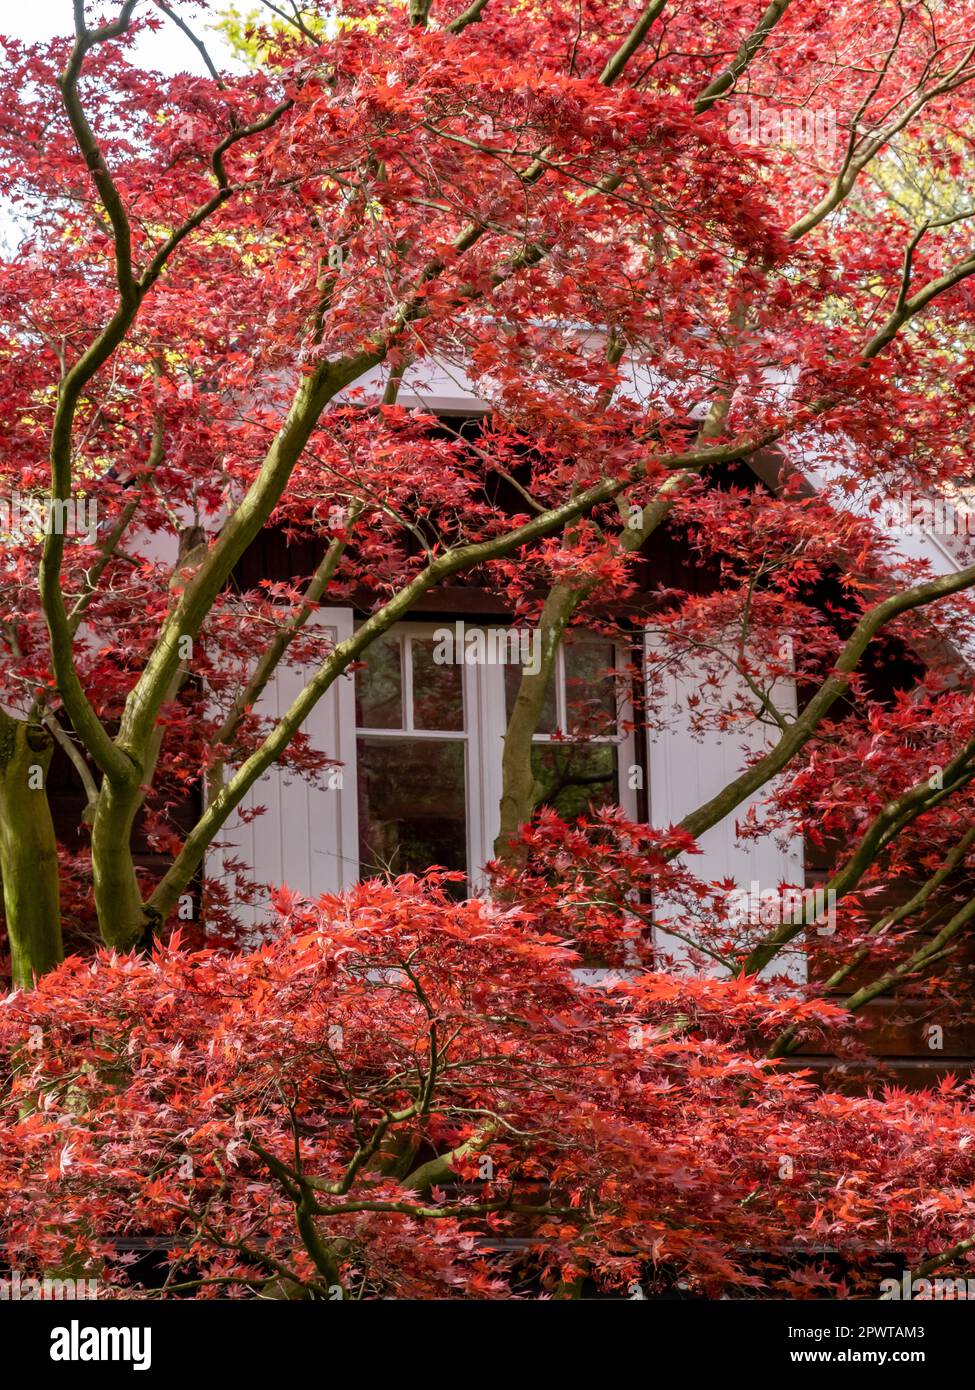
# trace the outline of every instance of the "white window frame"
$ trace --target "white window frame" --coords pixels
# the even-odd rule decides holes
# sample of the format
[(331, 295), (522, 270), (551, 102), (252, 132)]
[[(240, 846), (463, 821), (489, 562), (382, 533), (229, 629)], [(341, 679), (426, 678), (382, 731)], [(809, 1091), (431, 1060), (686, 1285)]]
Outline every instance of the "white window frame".
[[(480, 799), (472, 796), (472, 770), (476, 765), (471, 752), (479, 743), (478, 703), (476, 687), (478, 667), (464, 665), (460, 667), (462, 676), (463, 728), (456, 730), (439, 730), (417, 729), (413, 726), (412, 690), (412, 660), (406, 643), (407, 654), (401, 666), (403, 726), (399, 728), (379, 728), (359, 726), (353, 710), (353, 735), (357, 751), (359, 738), (374, 738), (384, 741), (414, 739), (444, 742), (460, 742), (464, 743), (466, 854), (468, 879), (472, 887), (478, 871), (474, 866), (484, 863), (479, 856), (483, 838)], [(392, 626), (385, 635), (396, 638), (432, 640), (434, 634), (443, 624), (406, 621)], [(358, 779), (352, 790), (357, 830), (356, 843), (358, 847)], [(361, 862), (357, 866), (357, 877), (361, 870)]]
[[(502, 789), (502, 752), (507, 723), (504, 664), (461, 664), (465, 728), (453, 732), (412, 728), (412, 661), (403, 661), (402, 678), (404, 723), (402, 728), (366, 728), (354, 723), (354, 743), (361, 737), (391, 740), (407, 738), (465, 742), (465, 789), (468, 887), (473, 895), (483, 890), (486, 880), (482, 867), (494, 857), (494, 843), (500, 828), (500, 804)], [(626, 678), (617, 676), (617, 719), (623, 731), (613, 735), (601, 735), (580, 741), (618, 745), (619, 804), (627, 816), (636, 821), (638, 811), (637, 792), (629, 786), (628, 768), (637, 764), (637, 746), (632, 724), (632, 701)], [(453, 628), (455, 618), (438, 621), (406, 621), (389, 628), (389, 636), (431, 640), (436, 632)], [(564, 646), (558, 648), (556, 674), (556, 726), (567, 733)], [(466, 632), (506, 626), (502, 623), (473, 622), (463, 617)], [(617, 668), (624, 669), (630, 657), (622, 643), (614, 643)], [(572, 742), (570, 738), (556, 739), (553, 734), (535, 734), (536, 742)], [(351, 790), (358, 824), (358, 783)]]

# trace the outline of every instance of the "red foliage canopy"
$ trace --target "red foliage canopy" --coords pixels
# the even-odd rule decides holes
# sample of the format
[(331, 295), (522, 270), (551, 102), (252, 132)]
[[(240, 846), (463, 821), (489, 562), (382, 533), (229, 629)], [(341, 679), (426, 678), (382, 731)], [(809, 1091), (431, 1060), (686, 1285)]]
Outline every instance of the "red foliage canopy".
[(842, 1256), (848, 1287), (869, 1287), (892, 1249), (909, 1258), (953, 1244), (973, 1220), (968, 1093), (949, 1086), (936, 1095), (856, 1099), (824, 1095), (753, 1050), (798, 1013), (813, 1029), (831, 1022), (832, 1006), (777, 997), (753, 981), (696, 979), (637, 969), (595, 985), (578, 975), (576, 954), (516, 911), (451, 901), (440, 882), (404, 879), (313, 904), (280, 896), (281, 932), (271, 945), (243, 956), (161, 947), (152, 958), (75, 959), (0, 1006), (0, 1043), (16, 1060), (0, 1123), (0, 1184), (9, 1259), (23, 1270), (94, 1271), (115, 1295), (131, 1294), (125, 1240), (160, 1241), (169, 1292), (244, 1293), (265, 1285), (311, 1296), (492, 1296), (556, 1289), (584, 1274), (610, 1291), (682, 1280), (713, 1293), (771, 1288), (793, 1295), (837, 1285), (813, 1251), (826, 1242)]

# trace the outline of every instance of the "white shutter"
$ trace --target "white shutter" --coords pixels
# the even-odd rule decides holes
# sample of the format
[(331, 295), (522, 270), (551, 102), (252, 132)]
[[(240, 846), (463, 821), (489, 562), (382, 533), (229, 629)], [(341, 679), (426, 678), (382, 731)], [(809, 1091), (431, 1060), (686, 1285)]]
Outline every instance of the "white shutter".
[[(207, 858), (206, 873), (225, 878), (224, 855), (250, 864), (254, 880), (264, 885), (284, 885), (308, 897), (339, 891), (355, 882), (358, 870), (354, 688), (352, 675), (341, 675), (316, 705), (302, 727), (316, 748), (341, 764), (341, 786), (312, 785), (300, 777), (273, 765), (243, 799), (242, 810), (264, 805), (265, 813), (245, 824), (236, 813), (225, 824)], [(258, 704), (259, 711), (272, 717), (283, 716), (313, 671), (281, 664)], [(330, 631), (336, 643), (352, 635), (352, 609), (321, 609), (309, 620)], [(244, 925), (255, 926), (272, 919), (268, 908), (241, 909), (237, 915)]]
[[(757, 711), (758, 701), (737, 672), (729, 668), (719, 689), (705, 682), (703, 661), (696, 671), (686, 662), (686, 674), (667, 673), (647, 691), (647, 722), (650, 823), (660, 828), (676, 823), (716, 794), (746, 768), (754, 755), (768, 751), (778, 739), (778, 728), (756, 719), (742, 719), (724, 730), (707, 728), (700, 732), (692, 727), (702, 707), (714, 711), (748, 702)], [(804, 864), (801, 838), (795, 837), (783, 845), (776, 835), (740, 840), (735, 827), (768, 793), (767, 788), (752, 795), (721, 822), (699, 837), (700, 854), (687, 856), (687, 865), (697, 877), (708, 882), (730, 878), (746, 893), (756, 882), (762, 891), (778, 889), (780, 885), (804, 888)], [(771, 694), (777, 708), (788, 716), (796, 714), (795, 682), (780, 679)], [(661, 947), (678, 959), (687, 953), (684, 944), (660, 932)], [(787, 964), (790, 974), (801, 973), (801, 960), (794, 954), (787, 962), (781, 955), (775, 968), (778, 974)], [(648, 636), (648, 658), (655, 650), (652, 636)], [(666, 915), (667, 904), (659, 903), (660, 914)]]

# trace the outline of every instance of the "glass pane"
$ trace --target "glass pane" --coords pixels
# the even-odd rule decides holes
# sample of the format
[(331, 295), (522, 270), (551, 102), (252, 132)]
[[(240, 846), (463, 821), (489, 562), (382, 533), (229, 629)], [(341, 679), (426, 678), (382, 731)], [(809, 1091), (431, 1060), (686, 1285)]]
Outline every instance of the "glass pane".
[(403, 729), (401, 650), (401, 638), (387, 633), (369, 646), (364, 656), (365, 668), (357, 671), (355, 677), (356, 699), (356, 719), (358, 727)]
[(460, 664), (436, 664), (433, 658), (435, 644), (432, 638), (427, 640), (412, 639), (410, 643), (412, 666), (413, 724), (414, 728), (449, 731), (464, 729), (463, 684), (462, 680), (463, 668)]
[(564, 820), (570, 821), (584, 814), (592, 807), (616, 805), (619, 801), (617, 770), (617, 746), (613, 744), (574, 744), (566, 742), (535, 743), (532, 753), (532, 764), (535, 777), (545, 789), (542, 803), (554, 808)]
[[(557, 711), (554, 674), (548, 686), (541, 714), (536, 727), (536, 733), (554, 733), (557, 725)], [(522, 666), (508, 664), (504, 668), (506, 705), (506, 718), (510, 720), (518, 693), (522, 676)]]
[(596, 641), (577, 641), (565, 646), (566, 697), (569, 732), (588, 736), (611, 735), (617, 731), (617, 696), (616, 683), (612, 673), (616, 660), (613, 643)]
[(451, 740), (362, 738), (357, 739), (360, 866), (363, 876), (379, 872), (422, 872), (435, 863), (447, 869), (467, 871), (465, 769), (464, 742)]

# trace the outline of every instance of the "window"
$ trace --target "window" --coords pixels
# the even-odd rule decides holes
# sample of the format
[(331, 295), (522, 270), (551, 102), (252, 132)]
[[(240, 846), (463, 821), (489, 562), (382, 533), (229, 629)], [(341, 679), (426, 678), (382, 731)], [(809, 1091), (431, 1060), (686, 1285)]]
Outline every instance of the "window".
[[(357, 789), (360, 874), (421, 872), (433, 864), (467, 873), (467, 889), (477, 891), (482, 866), (493, 857), (501, 791), (501, 755), (507, 720), (521, 679), (521, 666), (492, 658), (443, 664), (434, 659), (443, 625), (407, 623), (392, 630), (368, 648), (355, 679)], [(635, 758), (634, 736), (624, 728), (629, 705), (615, 668), (623, 663), (612, 641), (574, 634), (559, 651), (547, 702), (534, 742), (533, 769), (545, 789), (544, 801), (570, 820), (595, 805), (620, 804), (634, 817), (637, 809), (627, 773)], [(502, 642), (484, 642), (486, 653), (516, 650)], [(467, 626), (468, 635), (486, 631)]]
[(467, 738), (465, 722), (464, 669), (458, 665), (438, 665), (433, 661), (434, 640), (421, 631), (398, 629), (373, 643), (356, 678), (357, 765), (360, 870), (364, 877), (376, 872), (419, 872), (434, 864), (466, 872), (469, 860), (467, 830)]
[[(593, 806), (620, 804), (620, 735), (622, 694), (615, 671), (618, 659), (614, 643), (596, 638), (571, 639), (559, 649), (544, 708), (533, 743), (533, 773), (544, 789), (543, 804), (550, 805), (567, 821), (584, 814)], [(506, 716), (510, 718), (521, 680), (521, 667), (505, 667)]]

